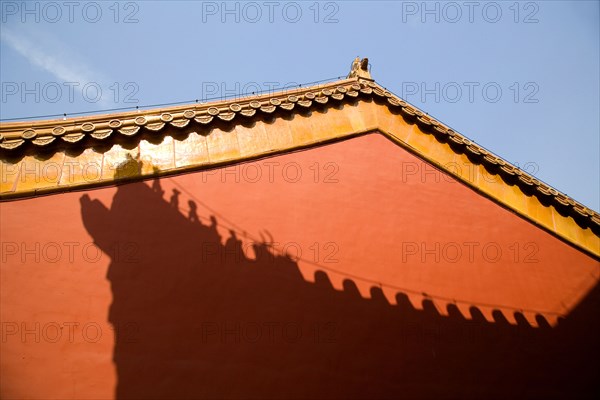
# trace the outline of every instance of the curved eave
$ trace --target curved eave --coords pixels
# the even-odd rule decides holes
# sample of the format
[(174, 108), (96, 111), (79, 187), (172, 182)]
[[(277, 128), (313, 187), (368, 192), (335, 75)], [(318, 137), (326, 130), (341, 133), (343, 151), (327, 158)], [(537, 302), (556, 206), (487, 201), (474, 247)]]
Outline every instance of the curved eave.
[[(373, 81), (357, 78), (315, 86), (242, 99), (124, 113), (84, 117), (75, 119), (0, 124), (0, 157), (2, 161), (2, 178), (0, 184), (0, 200), (9, 200), (116, 184), (122, 182), (208, 169), (313, 147), (367, 133), (378, 132), (482, 194), (595, 257), (600, 257), (600, 215), (478, 145), (389, 92)], [(115, 168), (128, 158), (148, 161), (129, 176), (115, 177)], [(469, 165), (473, 168), (455, 168), (456, 165)]]

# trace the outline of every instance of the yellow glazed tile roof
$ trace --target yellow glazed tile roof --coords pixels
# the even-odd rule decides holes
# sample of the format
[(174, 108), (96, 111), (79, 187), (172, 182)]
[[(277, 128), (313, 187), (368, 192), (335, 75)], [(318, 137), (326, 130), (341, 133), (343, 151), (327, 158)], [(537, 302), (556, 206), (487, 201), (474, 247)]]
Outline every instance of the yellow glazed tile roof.
[[(0, 201), (113, 184), (117, 181), (143, 179), (215, 167), (306, 148), (369, 133), (380, 133), (486, 196), (582, 249), (598, 257), (600, 253), (600, 215), (487, 150), (393, 94), (372, 80), (367, 68), (368, 61), (356, 59), (348, 78), (324, 84), (245, 98), (148, 110), (89, 116), (79, 118), (7, 123), (0, 124), (0, 158), (2, 167), (0, 185)], [(136, 171), (124, 177), (115, 175), (116, 166), (134, 158), (151, 160), (152, 168)], [(459, 160), (477, 167), (472, 171), (458, 171), (449, 166)]]

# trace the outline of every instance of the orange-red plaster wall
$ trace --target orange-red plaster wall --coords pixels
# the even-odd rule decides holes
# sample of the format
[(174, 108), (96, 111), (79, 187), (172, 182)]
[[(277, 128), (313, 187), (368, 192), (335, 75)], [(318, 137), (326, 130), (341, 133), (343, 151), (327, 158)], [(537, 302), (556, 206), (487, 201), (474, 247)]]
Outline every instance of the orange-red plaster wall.
[[(296, 279), (314, 283), (316, 271), (324, 271), (335, 289), (343, 290), (346, 278), (354, 282), (362, 296), (369, 299), (372, 286), (380, 286), (389, 303), (395, 304), (397, 292), (407, 295), (417, 314), (429, 298), (443, 318), (453, 303), (468, 321), (474, 305), (493, 326), (492, 310), (500, 310), (509, 323), (515, 325), (515, 311), (536, 328), (538, 314), (554, 326), (558, 316), (565, 317), (596, 286), (600, 271), (599, 262), (429, 166), (377, 133), (326, 146), (225, 168), (121, 186), (0, 203), (2, 255), (0, 298), (2, 331), (0, 372), (3, 398), (114, 398), (120, 372), (115, 369), (114, 303), (117, 287), (122, 288), (118, 268), (141, 268), (126, 279), (143, 279), (144, 265), (158, 258), (171, 261), (162, 271), (165, 281), (194, 254), (197, 263), (226, 257), (222, 250), (193, 237), (189, 230), (170, 228), (168, 220), (184, 224), (196, 215), (203, 227), (210, 227), (214, 215), (222, 245), (230, 238), (232, 229), (241, 241), (245, 257), (256, 258), (253, 243), (272, 242), (275, 255), (287, 253), (301, 274)], [(243, 310), (249, 296), (237, 298), (232, 288), (227, 301)], [(250, 393), (266, 394), (256, 382), (241, 387), (254, 392), (226, 392), (234, 396)], [(103, 212), (109, 220), (114, 197), (120, 221), (103, 225)], [(369, 349), (369, 332), (379, 327), (363, 327), (366, 341), (356, 341)], [(127, 290), (119, 294), (120, 311), (127, 302)], [(333, 359), (349, 349), (330, 347)], [(219, 309), (220, 300), (206, 298), (212, 309)], [(208, 396), (222, 394), (217, 389), (201, 391)], [(255, 296), (264, 295), (258, 279)], [(344, 312), (338, 310), (339, 323), (344, 324)], [(317, 393), (324, 393), (316, 383), (311, 388)], [(279, 390), (294, 387), (281, 382)], [(286, 355), (286, 348), (277, 347), (277, 352)], [(279, 301), (275, 290), (270, 301)], [(89, 219), (96, 208), (103, 211)], [(168, 294), (160, 303), (170, 302)], [(148, 302), (148, 310), (158, 305)], [(318, 300), (309, 306), (319, 308)], [(167, 247), (152, 254), (165, 243)]]

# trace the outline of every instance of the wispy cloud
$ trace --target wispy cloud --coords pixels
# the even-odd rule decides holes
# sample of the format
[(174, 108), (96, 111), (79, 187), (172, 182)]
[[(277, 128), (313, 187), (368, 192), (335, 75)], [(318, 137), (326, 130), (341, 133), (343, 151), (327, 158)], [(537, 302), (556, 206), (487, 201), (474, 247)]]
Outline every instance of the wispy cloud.
[[(29, 63), (46, 71), (52, 75), (61, 82), (72, 82), (82, 85), (93, 82), (98, 84), (105, 88), (105, 83), (109, 81), (100, 73), (94, 70), (73, 56), (68, 54), (62, 43), (50, 43), (47, 33), (35, 33), (31, 31), (26, 35), (21, 32), (17, 33), (7, 26), (2, 26), (2, 31), (1, 40), (26, 59)], [(103, 97), (96, 103), (103, 107), (109, 106), (109, 102)]]

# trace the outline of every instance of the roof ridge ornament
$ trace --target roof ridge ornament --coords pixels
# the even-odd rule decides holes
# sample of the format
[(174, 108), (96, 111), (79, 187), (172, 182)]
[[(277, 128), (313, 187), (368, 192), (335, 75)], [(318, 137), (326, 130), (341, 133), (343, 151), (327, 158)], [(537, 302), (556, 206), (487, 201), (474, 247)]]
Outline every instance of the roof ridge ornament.
[(357, 56), (354, 60), (352, 64), (350, 73), (348, 74), (347, 78), (355, 78), (373, 80), (370, 73), (369, 68), (369, 62), (367, 57), (363, 58), (362, 60)]

